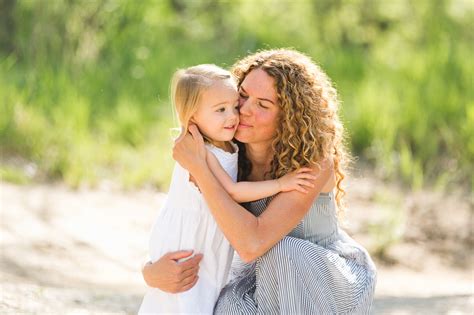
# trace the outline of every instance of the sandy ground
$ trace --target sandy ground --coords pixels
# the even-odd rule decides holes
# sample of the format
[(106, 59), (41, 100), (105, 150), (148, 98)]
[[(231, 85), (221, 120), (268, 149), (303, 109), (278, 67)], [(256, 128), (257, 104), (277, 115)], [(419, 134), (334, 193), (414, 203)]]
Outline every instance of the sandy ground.
[[(140, 265), (146, 258), (149, 229), (166, 194), (151, 191), (123, 192), (108, 189), (72, 191), (60, 185), (17, 186), (0, 182), (0, 238), (1, 244), (0, 277), (0, 314), (135, 314), (145, 291), (145, 286), (140, 273)], [(389, 244), (384, 261), (377, 261), (379, 272), (374, 314), (474, 314), (474, 281), (472, 251), (472, 201), (459, 201), (459, 197), (453, 197), (454, 203), (436, 195), (408, 195), (393, 188), (363, 179), (351, 181), (349, 195), (350, 209), (347, 230), (359, 241), (373, 251), (385, 243)], [(377, 240), (377, 228), (393, 229), (394, 240)], [(446, 230), (434, 247), (427, 239), (436, 239), (436, 230)], [(419, 222), (428, 222), (435, 236), (429, 234)], [(390, 208), (397, 204), (402, 214), (394, 216)], [(460, 242), (464, 245), (453, 250), (452, 245)], [(385, 227), (383, 222), (396, 222)], [(443, 227), (446, 218), (450, 223)]]

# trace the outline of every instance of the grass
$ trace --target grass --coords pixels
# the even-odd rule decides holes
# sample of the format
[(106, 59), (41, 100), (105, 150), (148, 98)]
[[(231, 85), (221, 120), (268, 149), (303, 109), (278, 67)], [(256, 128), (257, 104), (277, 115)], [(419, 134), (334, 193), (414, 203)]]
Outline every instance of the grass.
[(6, 166), (1, 166), (0, 169), (0, 180), (3, 181), (13, 183), (19, 185), (25, 185), (31, 182), (31, 176), (28, 176), (28, 175), (25, 171), (21, 169), (16, 167)]
[[(441, 1), (406, 3), (375, 2), (369, 9), (361, 2), (307, 1), (292, 6), (289, 2), (267, 0), (268, 12), (255, 11), (250, 2), (193, 2), (185, 3), (144, 1), (138, 6), (125, 1), (115, 5), (103, 5), (99, 2), (61, 3), (45, 8), (38, 2), (21, 2), (9, 13), (17, 26), (4, 41), (16, 48), (11, 51), (0, 47), (0, 149), (3, 161), (19, 156), (34, 164), (45, 178), (64, 181), (72, 187), (97, 186), (104, 178), (128, 189), (147, 185), (167, 189), (172, 164), (169, 128), (174, 127), (168, 100), (168, 83), (173, 71), (179, 67), (212, 62), (226, 66), (233, 64), (235, 60), (261, 48), (294, 47), (312, 56), (327, 72), (337, 86), (343, 105), (342, 112), (353, 153), (372, 164), (382, 178), (402, 180), (411, 190), (429, 186), (440, 190), (458, 186), (472, 192), (474, 181), (474, 103), (471, 18), (473, 10)], [(50, 34), (50, 28), (64, 30), (65, 37)], [(284, 15), (284, 27), (275, 22)], [(16, 177), (4, 175), (3, 180)], [(3, 162), (2, 167), (11, 167)]]
[(405, 232), (406, 227), (407, 215), (399, 199), (394, 198), (393, 194), (386, 191), (376, 191), (374, 197), (374, 203), (377, 204), (378, 210), (377, 215), (379, 219), (368, 226), (368, 232), (373, 242), (371, 251), (375, 257), (387, 262), (391, 260), (388, 254), (389, 249), (393, 246), (403, 241), (403, 237)]
[[(0, 75), (0, 95), (4, 101), (0, 105), (3, 114), (0, 120), (0, 140), (2, 144), (2, 154), (23, 156), (35, 164), (50, 178), (63, 180), (74, 188), (82, 184), (94, 186), (104, 178), (112, 180), (127, 188), (149, 185), (166, 188), (171, 168), (169, 128), (173, 127), (171, 109), (163, 98), (142, 102), (128, 94), (105, 98), (110, 105), (96, 104), (93, 96), (83, 92), (82, 84), (92, 84), (96, 82), (76, 82), (65, 73), (46, 70), (38, 73), (9, 68), (8, 61), (4, 59), (1, 66), (9, 78), (18, 78), (12, 81)], [(350, 89), (342, 82), (339, 88), (343, 102), (343, 113), (353, 152), (372, 162), (382, 177), (403, 179), (411, 188), (418, 189), (426, 185), (442, 188), (457, 182), (472, 183), (473, 178), (466, 176), (472, 168), (474, 112), (473, 102), (465, 105), (466, 99), (456, 82), (450, 84), (426, 74), (426, 80), (414, 77), (399, 70), (394, 71), (381, 64), (375, 64), (372, 70)], [(42, 79), (35, 85), (22, 85), (21, 74)], [(432, 65), (427, 60), (423, 69), (417, 71), (427, 71)], [(440, 66), (440, 72), (449, 70)]]
[[(23, 89), (10, 83), (2, 76), (0, 92), (5, 101), (0, 104), (0, 109), (4, 114), (0, 120), (0, 140), (2, 144), (1, 154), (6, 158), (18, 156), (25, 157), (38, 167), (50, 179), (63, 181), (72, 187), (83, 185), (95, 187), (103, 179), (115, 181), (120, 187), (131, 188), (149, 185), (166, 189), (172, 166), (171, 151), (171, 138), (168, 129), (172, 127), (170, 111), (164, 110), (166, 106), (158, 102), (148, 105), (145, 111), (143, 105), (139, 106), (131, 99), (124, 97), (118, 98), (116, 107), (109, 111), (97, 111), (91, 99), (79, 92), (74, 83), (68, 80), (56, 82), (56, 78), (48, 77), (44, 74), (43, 84)], [(6, 165), (1, 180), (20, 182), (25, 182)], [(53, 81), (56, 85), (49, 85), (47, 81)]]

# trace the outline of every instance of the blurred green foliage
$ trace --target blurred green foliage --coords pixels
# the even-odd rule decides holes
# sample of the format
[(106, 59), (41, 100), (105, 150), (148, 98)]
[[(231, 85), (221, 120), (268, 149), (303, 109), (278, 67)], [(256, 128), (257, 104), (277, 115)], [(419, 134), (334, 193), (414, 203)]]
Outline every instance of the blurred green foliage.
[(34, 0), (0, 0), (0, 141), (3, 164), (19, 156), (35, 164), (45, 178), (63, 180), (72, 186), (84, 184), (94, 185), (106, 178), (127, 187), (150, 185), (166, 188), (173, 163), (170, 148), (172, 142), (169, 131), (174, 121), (168, 99), (169, 79), (175, 69), (200, 63), (214, 63), (227, 67), (246, 54), (263, 48), (292, 47), (309, 54), (326, 70), (337, 86), (343, 105), (343, 115), (353, 153), (370, 162), (383, 177), (402, 179), (415, 189), (426, 185), (440, 187), (461, 183), (472, 188), (474, 180), (474, 96), (473, 87), (474, 3), (469, 0), (313, 0), (216, 1), (152, 0), (133, 1), (119, 0), (88, 1)]

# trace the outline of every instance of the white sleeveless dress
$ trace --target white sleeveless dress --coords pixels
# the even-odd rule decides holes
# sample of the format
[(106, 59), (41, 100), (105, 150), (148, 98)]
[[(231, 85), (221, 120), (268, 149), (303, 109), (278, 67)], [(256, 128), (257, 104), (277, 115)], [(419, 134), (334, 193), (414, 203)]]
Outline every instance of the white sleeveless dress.
[[(189, 181), (189, 172), (176, 163), (173, 173), (168, 195), (152, 229), (149, 246), (150, 250), (150, 259), (153, 263), (167, 253), (173, 251), (194, 249), (196, 253), (203, 253), (203, 259), (200, 264), (199, 279), (196, 285), (188, 291), (177, 294), (166, 293), (156, 288), (149, 288), (140, 307), (139, 314), (212, 314), (215, 303), (222, 288), (226, 285), (233, 254), (233, 250), (216, 223), (202, 195), (194, 184)], [(235, 153), (230, 153), (211, 145), (206, 145), (207, 149), (214, 154), (224, 169), (235, 183), (237, 178), (238, 160), (238, 147), (233, 143)]]

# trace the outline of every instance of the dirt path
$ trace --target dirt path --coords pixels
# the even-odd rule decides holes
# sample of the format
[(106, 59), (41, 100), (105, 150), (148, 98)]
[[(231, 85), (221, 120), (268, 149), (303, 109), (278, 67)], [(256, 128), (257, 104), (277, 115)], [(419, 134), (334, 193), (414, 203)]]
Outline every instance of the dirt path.
[[(62, 186), (46, 185), (22, 186), (0, 183), (0, 238), (1, 244), (0, 277), (0, 314), (135, 314), (145, 289), (139, 270), (141, 262), (146, 258), (148, 233), (157, 211), (166, 195), (150, 191), (143, 191), (127, 193), (107, 190), (85, 191), (71, 191)], [(394, 255), (399, 262), (408, 250), (411, 263), (398, 263), (391, 267), (380, 264), (376, 300), (374, 308), (374, 314), (471, 314), (474, 308), (473, 287), (473, 271), (471, 267), (447, 267), (443, 260), (426, 250), (414, 253), (412, 247), (399, 246)], [(385, 219), (376, 213), (384, 201), (372, 201), (365, 181), (355, 182), (357, 197), (352, 199), (349, 230), (367, 247), (373, 246), (370, 235), (364, 232), (371, 223), (368, 218)], [(423, 260), (422, 266), (414, 266)], [(472, 209), (468, 209), (466, 213), (471, 214)]]

